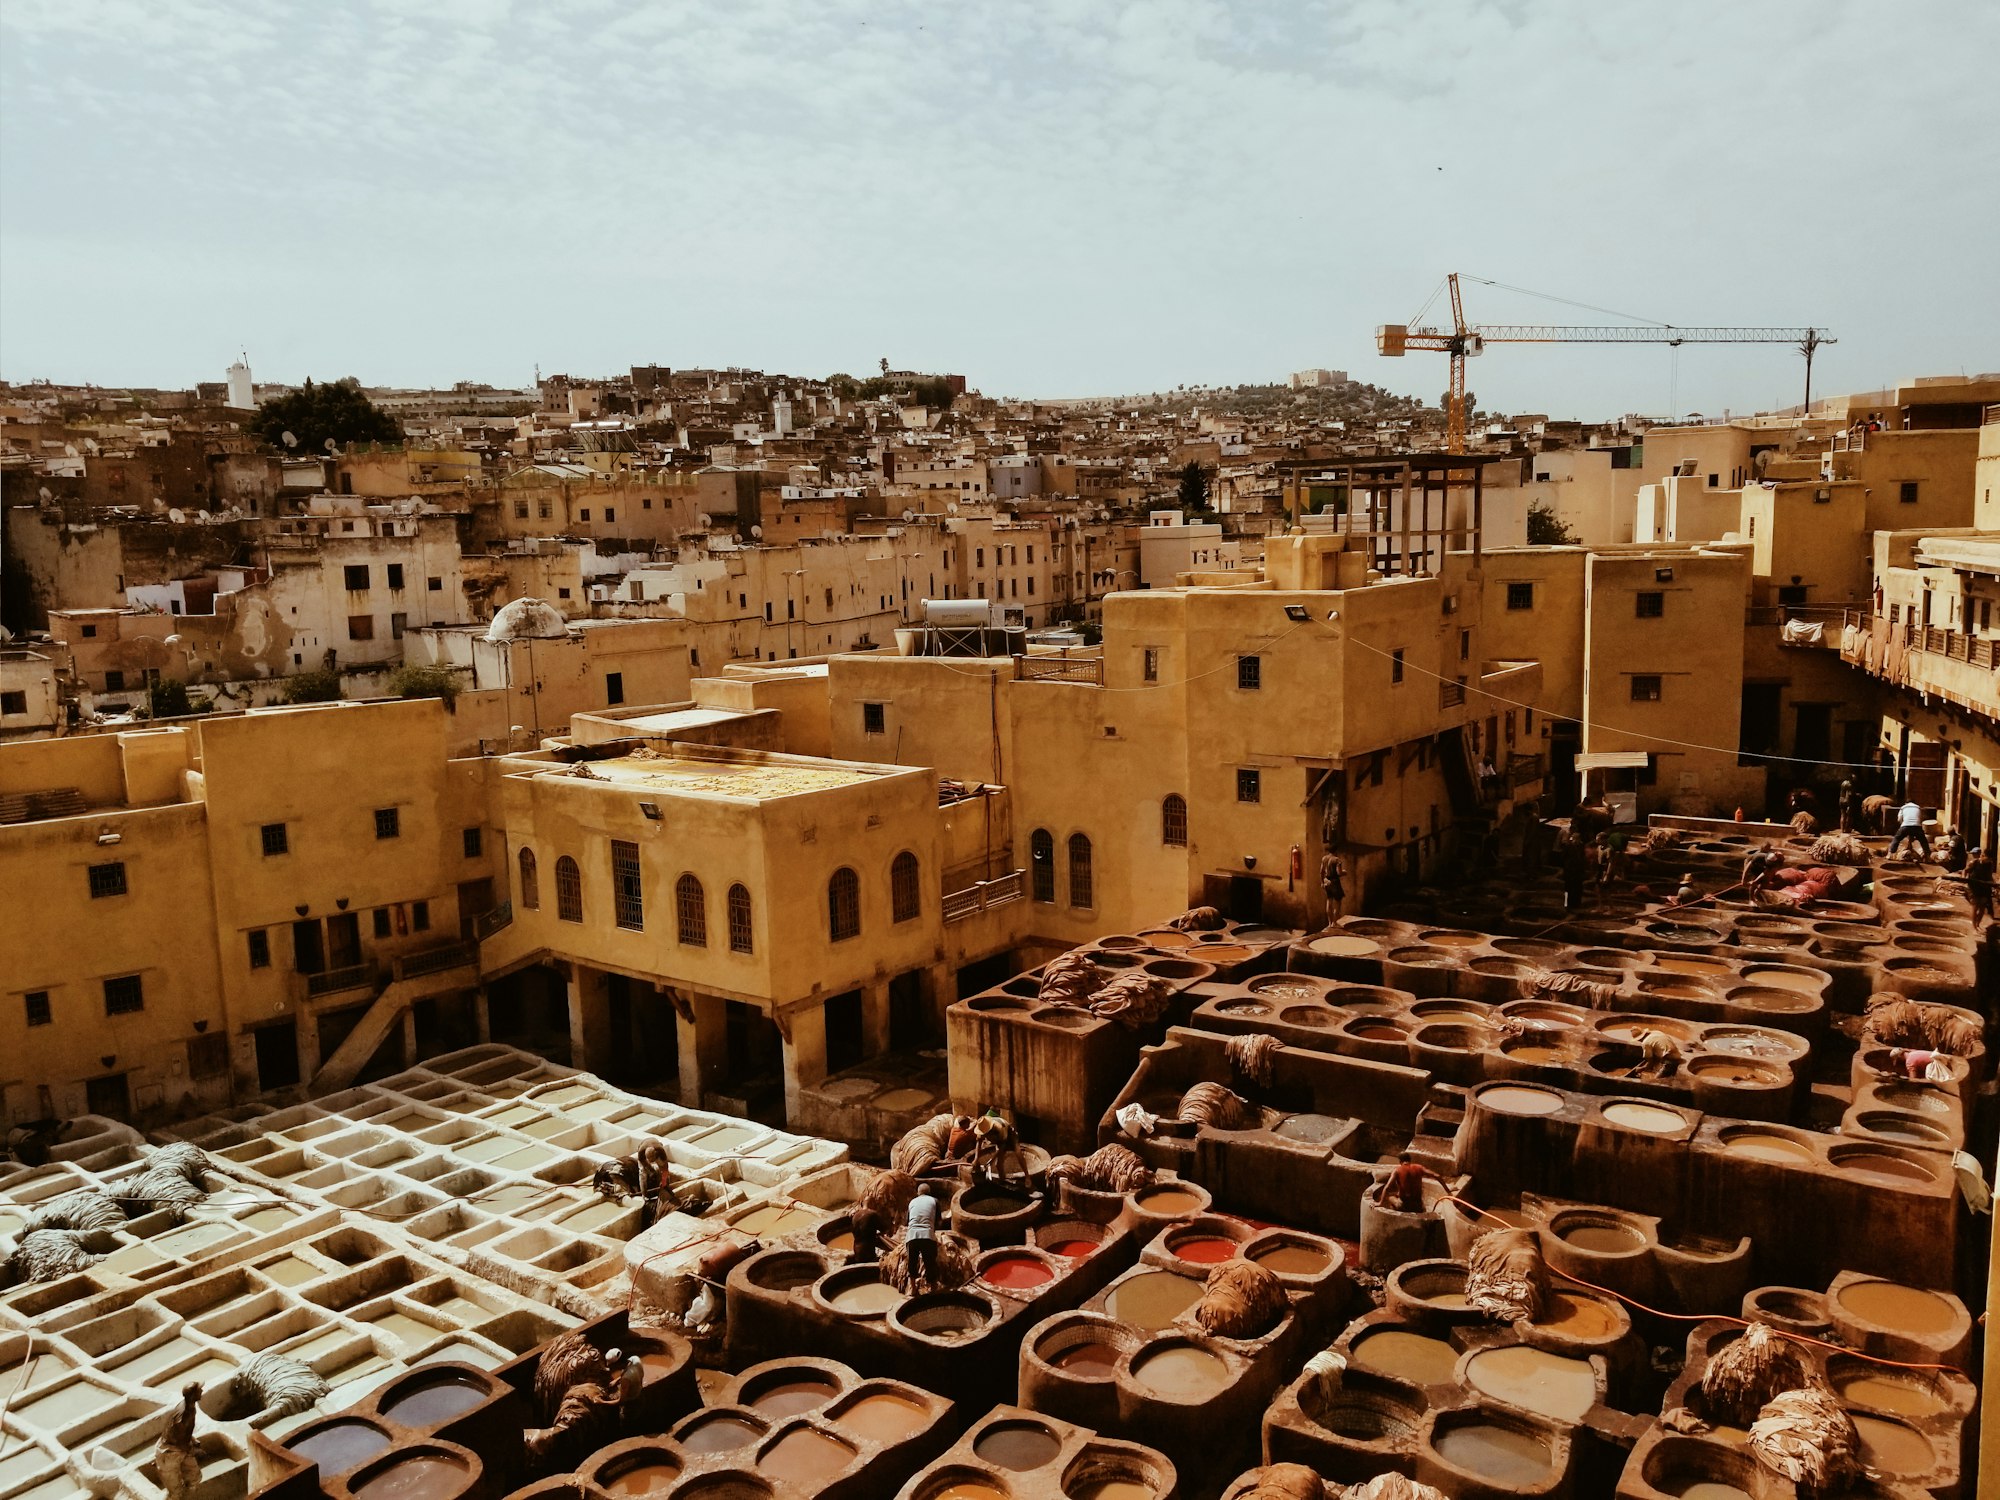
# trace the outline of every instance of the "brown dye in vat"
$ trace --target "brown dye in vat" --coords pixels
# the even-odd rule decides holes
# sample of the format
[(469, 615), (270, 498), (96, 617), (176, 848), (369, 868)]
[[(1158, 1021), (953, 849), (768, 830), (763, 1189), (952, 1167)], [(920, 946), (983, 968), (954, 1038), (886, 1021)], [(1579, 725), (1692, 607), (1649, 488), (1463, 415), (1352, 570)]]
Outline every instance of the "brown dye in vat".
[(1865, 1126), (1871, 1133), (1890, 1139), (1926, 1145), (1934, 1144), (1940, 1140), (1938, 1132), (1917, 1122), (1901, 1120), (1891, 1116), (1877, 1115), (1869, 1118)]
[(819, 1408), (839, 1392), (837, 1384), (822, 1377), (808, 1376), (771, 1385), (762, 1390), (751, 1404), (757, 1411), (773, 1418), (786, 1417)]
[(831, 1299), (831, 1305), (842, 1312), (857, 1314), (884, 1312), (902, 1301), (902, 1295), (893, 1286), (877, 1281), (859, 1283), (843, 1289)]
[(1867, 1465), (1889, 1474), (1911, 1476), (1925, 1474), (1936, 1466), (1936, 1456), (1928, 1439), (1902, 1423), (1862, 1414), (1851, 1414), (1861, 1441), (1861, 1457)]
[(1679, 1500), (1754, 1500), (1749, 1492), (1735, 1485), (1720, 1481), (1698, 1480), (1677, 1492)]
[(1724, 1142), (1725, 1149), (1732, 1154), (1752, 1159), (1790, 1164), (1811, 1164), (1815, 1159), (1813, 1152), (1804, 1144), (1781, 1135), (1758, 1132), (1739, 1132), (1728, 1136)]
[(1727, 972), (1729, 965), (1719, 960), (1687, 955), (1663, 955), (1655, 960), (1655, 967), (1666, 971), (1694, 975), (1708, 975)]
[(1534, 1116), (1553, 1114), (1562, 1108), (1562, 1096), (1538, 1089), (1503, 1085), (1482, 1090), (1476, 1097), (1483, 1106), (1500, 1112), (1517, 1115)]
[(1536, 1063), (1556, 1063), (1562, 1061), (1565, 1056), (1563, 1049), (1551, 1046), (1527, 1045), (1505, 1049), (1505, 1055), (1518, 1060)]
[(1174, 1346), (1146, 1356), (1133, 1366), (1133, 1374), (1140, 1383), (1156, 1393), (1177, 1400), (1195, 1400), (1220, 1392), (1228, 1383), (1228, 1369), (1219, 1357), (1207, 1350), (1192, 1346)]
[(420, 1455), (396, 1462), (369, 1479), (354, 1491), (358, 1500), (444, 1500), (465, 1490), (471, 1478), (469, 1471), (459, 1463), (446, 1458)]
[(642, 1349), (639, 1353), (642, 1384), (650, 1384), (670, 1374), (676, 1369), (679, 1362), (673, 1354), (664, 1350), (648, 1351)]
[(1108, 1344), (1096, 1342), (1087, 1342), (1065, 1350), (1053, 1359), (1054, 1366), (1078, 1378), (1095, 1379), (1110, 1378), (1118, 1357), (1118, 1351)]
[(1494, 1486), (1525, 1485), (1544, 1478), (1550, 1470), (1551, 1456), (1547, 1443), (1532, 1434), (1497, 1425), (1477, 1422), (1447, 1428), (1432, 1437), (1433, 1448), (1448, 1461)]
[(1562, 1227), (1558, 1232), (1565, 1242), (1579, 1249), (1601, 1254), (1621, 1254), (1633, 1252), (1643, 1247), (1644, 1239), (1636, 1230), (1620, 1225), (1586, 1223)]
[(1428, 945), (1452, 947), (1466, 947), (1481, 946), (1487, 942), (1486, 934), (1466, 932), (1440, 931), (1430, 931), (1420, 934), (1420, 941)]
[(1057, 1456), (1062, 1445), (1052, 1431), (1038, 1424), (1022, 1422), (1002, 1422), (991, 1427), (975, 1442), (973, 1450), (977, 1457), (996, 1466), (1018, 1472), (1030, 1471), (1044, 1466)]
[(1545, 1304), (1542, 1316), (1535, 1326), (1581, 1340), (1594, 1340), (1612, 1337), (1619, 1332), (1620, 1322), (1614, 1309), (1597, 1298), (1559, 1292), (1550, 1295)]
[(470, 1380), (444, 1379), (422, 1385), (397, 1398), (393, 1404), (383, 1409), (383, 1417), (408, 1427), (423, 1429), (437, 1426), (474, 1408), (487, 1399), (488, 1393), (484, 1387)]
[(1452, 1382), (1458, 1356), (1451, 1345), (1442, 1340), (1397, 1329), (1369, 1334), (1352, 1347), (1352, 1360), (1358, 1366), (1422, 1385), (1442, 1385)]
[(1072, 1493), (1076, 1500), (1156, 1500), (1157, 1492), (1153, 1486), (1145, 1482), (1119, 1478), (1109, 1478), (1099, 1481), (1086, 1481)]
[(664, 1491), (681, 1473), (680, 1465), (663, 1457), (640, 1462), (621, 1469), (613, 1478), (597, 1480), (599, 1486), (611, 1495), (622, 1497), (646, 1496)]
[(1920, 1335), (1936, 1335), (1950, 1332), (1956, 1320), (1953, 1308), (1941, 1298), (1927, 1291), (1884, 1281), (1858, 1281), (1842, 1289), (1837, 1300), (1852, 1314), (1878, 1326)]
[(1686, 1122), (1683, 1116), (1672, 1110), (1652, 1105), (1620, 1101), (1603, 1107), (1602, 1113), (1604, 1120), (1624, 1127), (1654, 1133), (1669, 1133), (1683, 1128)]
[(1195, 955), (1205, 961), (1224, 964), (1239, 962), (1251, 958), (1251, 949), (1237, 945), (1225, 944), (1198, 944), (1195, 949)]
[(1250, 986), (1256, 993), (1294, 1001), (1309, 1001), (1319, 998), (1322, 989), (1319, 985), (1307, 980), (1275, 976), (1256, 981)]
[(1376, 952), (1379, 945), (1369, 938), (1347, 935), (1320, 937), (1309, 944), (1311, 951), (1330, 956), (1358, 956)]
[(902, 1441), (921, 1430), (928, 1417), (927, 1409), (919, 1403), (889, 1393), (874, 1393), (863, 1397), (833, 1419), (835, 1423), (861, 1440), (890, 1444)]
[(1919, 1164), (1886, 1154), (1868, 1153), (1842, 1155), (1835, 1165), (1844, 1171), (1901, 1181), (1930, 1182), (1935, 1180), (1933, 1173)]
[(289, 1444), (293, 1452), (318, 1464), (323, 1477), (333, 1477), (347, 1473), (364, 1461), (387, 1450), (392, 1442), (388, 1435), (362, 1421), (342, 1421), (331, 1425)]
[(1005, 1493), (991, 1482), (981, 1479), (960, 1478), (952, 1481), (944, 1488), (933, 1493), (932, 1500), (1007, 1500)]
[(1870, 1374), (1861, 1374), (1834, 1380), (1835, 1389), (1843, 1403), (1870, 1407), (1904, 1416), (1923, 1418), (1944, 1411), (1948, 1404), (1941, 1396), (1917, 1381)]
[(731, 1451), (745, 1446), (761, 1435), (761, 1430), (739, 1416), (721, 1415), (702, 1421), (690, 1429), (679, 1440), (681, 1450), (690, 1455)]
[(1329, 1258), (1324, 1252), (1307, 1246), (1280, 1245), (1257, 1253), (1251, 1258), (1258, 1264), (1275, 1273), (1283, 1275), (1314, 1275), (1325, 1269)]
[(759, 1469), (772, 1478), (804, 1484), (830, 1479), (854, 1461), (857, 1452), (841, 1441), (811, 1428), (801, 1427), (784, 1434), (759, 1460)]
[(1792, 990), (1798, 992), (1813, 995), (1819, 994), (1825, 983), (1823, 976), (1767, 969), (1747, 970), (1745, 977), (1755, 984)]
[(1203, 1282), (1164, 1271), (1150, 1271), (1121, 1281), (1112, 1288), (1106, 1302), (1106, 1310), (1111, 1316), (1140, 1329), (1151, 1330), (1165, 1327), (1200, 1300), (1203, 1292)]
[(1139, 1194), (1135, 1201), (1139, 1207), (1150, 1213), (1169, 1216), (1196, 1212), (1204, 1206), (1201, 1198), (1197, 1194), (1182, 1188), (1166, 1187), (1144, 1191)]
[(1748, 1063), (1738, 1063), (1723, 1059), (1710, 1058), (1698, 1060), (1691, 1065), (1691, 1071), (1704, 1080), (1732, 1084), (1765, 1083), (1769, 1084), (1777, 1082), (1769, 1071)]
[(1147, 940), (1148, 945), (1157, 948), (1181, 948), (1191, 946), (1196, 940), (1189, 935), (1173, 929), (1143, 930), (1139, 935)]
[(1572, 1423), (1579, 1422), (1596, 1402), (1595, 1376), (1590, 1366), (1584, 1361), (1525, 1346), (1509, 1346), (1481, 1351), (1468, 1362), (1466, 1377), (1473, 1387), (1492, 1397), (1557, 1420)]

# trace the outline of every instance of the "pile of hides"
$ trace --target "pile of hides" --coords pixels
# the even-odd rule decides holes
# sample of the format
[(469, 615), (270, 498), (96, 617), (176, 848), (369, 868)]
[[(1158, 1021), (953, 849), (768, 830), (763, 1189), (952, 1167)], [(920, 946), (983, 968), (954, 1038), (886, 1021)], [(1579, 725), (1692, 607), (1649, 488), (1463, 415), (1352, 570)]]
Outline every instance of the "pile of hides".
[(1130, 969), (1121, 973), (1102, 986), (1089, 1003), (1088, 1010), (1101, 1018), (1113, 1020), (1131, 1030), (1142, 1030), (1153, 1025), (1164, 1013), (1173, 992), (1171, 983), (1138, 969)]
[(1774, 1397), (1761, 1411), (1749, 1431), (1749, 1447), (1760, 1464), (1793, 1482), (1802, 1497), (1817, 1497), (1841, 1491), (1861, 1473), (1859, 1436), (1852, 1418), (1830, 1390), (1818, 1386), (1786, 1391)]
[(124, 1225), (126, 1215), (118, 1202), (97, 1189), (79, 1188), (59, 1195), (46, 1201), (28, 1218), (24, 1227), (27, 1232), (48, 1229), (78, 1230), (86, 1232), (112, 1230)]
[(1282, 1049), (1282, 1042), (1267, 1033), (1232, 1036), (1225, 1045), (1225, 1053), (1236, 1075), (1261, 1088), (1271, 1085), (1276, 1056)]
[(1166, 923), (1168, 927), (1183, 932), (1206, 932), (1219, 930), (1225, 926), (1225, 917), (1213, 906), (1199, 906), (1190, 909)]
[(1245, 1476), (1247, 1487), (1240, 1487), (1233, 1493), (1232, 1500), (1338, 1500), (1339, 1490), (1330, 1487), (1315, 1471), (1302, 1465), (1290, 1463), (1279, 1463), (1262, 1467)]
[(1684, 840), (1680, 830), (1663, 827), (1651, 828), (1633, 852), (1637, 853), (1655, 853), (1668, 851), (1678, 848)]
[(120, 1186), (117, 1196), (122, 1203), (141, 1205), (141, 1212), (167, 1210), (177, 1216), (206, 1197), (207, 1158), (197, 1147), (181, 1141), (153, 1152), (140, 1173)]
[(1891, 996), (1874, 998), (1866, 1008), (1865, 1034), (1878, 1045), (1933, 1050), (1967, 1057), (1981, 1042), (1981, 1028), (1948, 1006), (1913, 1001)]
[(1748, 1428), (1768, 1404), (1783, 1393), (1819, 1385), (1818, 1372), (1794, 1343), (1781, 1337), (1768, 1325), (1753, 1322), (1743, 1334), (1713, 1355), (1702, 1376), (1694, 1399), (1700, 1415), (1712, 1424)]
[(941, 1113), (904, 1134), (891, 1149), (889, 1160), (891, 1170), (919, 1177), (947, 1159), (951, 1140), (956, 1123), (955, 1117), (948, 1113)]
[(909, 1203), (917, 1195), (920, 1185), (915, 1177), (903, 1171), (893, 1169), (873, 1176), (857, 1197), (852, 1212), (872, 1211), (885, 1228), (901, 1226), (905, 1222)]
[(291, 1415), (308, 1409), (324, 1398), (330, 1390), (329, 1384), (306, 1363), (279, 1354), (263, 1353), (252, 1357), (231, 1378), (231, 1393), (239, 1403), (254, 1403), (258, 1409), (273, 1408), (278, 1415)]
[(14, 1282), (30, 1283), (51, 1281), (84, 1270), (102, 1258), (85, 1250), (81, 1232), (64, 1229), (42, 1229), (24, 1232), (8, 1260), (9, 1275)]
[(1865, 865), (1869, 862), (1867, 850), (1854, 835), (1842, 832), (1829, 832), (1819, 837), (1809, 850), (1809, 858), (1817, 863), (1829, 865)]
[(1766, 903), (1780, 905), (1799, 905), (1828, 896), (1838, 884), (1837, 871), (1823, 865), (1816, 865), (1803, 870), (1788, 868), (1777, 871), (1773, 878), (1782, 889), (1767, 889), (1760, 893)]
[(1177, 1116), (1180, 1122), (1226, 1130), (1253, 1129), (1262, 1122), (1262, 1109), (1219, 1083), (1205, 1080), (1190, 1087), (1180, 1101)]
[(1358, 1485), (1348, 1487), (1343, 1500), (1450, 1500), (1444, 1493), (1431, 1486), (1395, 1473), (1385, 1473)]
[(1129, 1193), (1151, 1185), (1154, 1178), (1153, 1170), (1127, 1147), (1115, 1143), (1101, 1147), (1087, 1157), (1061, 1156), (1052, 1161), (1047, 1175), (1052, 1183), (1067, 1182), (1082, 1189), (1104, 1192)]
[[(976, 1270), (973, 1249), (957, 1234), (941, 1233), (936, 1236), (933, 1277), (925, 1291), (950, 1291), (962, 1286), (973, 1279)], [(878, 1278), (905, 1295), (912, 1295), (918, 1290), (914, 1281), (906, 1242), (899, 1239), (880, 1259)]]
[(1608, 1009), (1617, 1003), (1617, 988), (1577, 975), (1543, 970), (1531, 976), (1535, 995), (1560, 995), (1582, 1003), (1592, 1009)]
[(1252, 1261), (1236, 1260), (1216, 1265), (1208, 1274), (1203, 1295), (1192, 1310), (1193, 1320), (1210, 1335), (1244, 1340), (1258, 1338), (1276, 1326), (1289, 1312), (1289, 1301), (1278, 1275)]
[(1071, 950), (1056, 957), (1045, 966), (1039, 985), (1039, 997), (1046, 1002), (1083, 1006), (1104, 983), (1108, 972), (1080, 950)]
[(1485, 1315), (1506, 1322), (1538, 1318), (1545, 1304), (1548, 1291), (1547, 1269), (1534, 1231), (1511, 1228), (1488, 1231), (1476, 1240), (1468, 1253), (1465, 1292), (1468, 1305)]

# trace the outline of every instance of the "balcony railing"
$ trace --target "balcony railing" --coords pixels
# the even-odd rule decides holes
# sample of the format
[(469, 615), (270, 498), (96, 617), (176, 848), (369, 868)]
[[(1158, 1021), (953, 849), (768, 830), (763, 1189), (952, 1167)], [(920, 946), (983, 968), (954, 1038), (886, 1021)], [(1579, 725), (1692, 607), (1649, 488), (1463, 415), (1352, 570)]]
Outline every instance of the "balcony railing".
[(1545, 759), (1541, 753), (1512, 755), (1509, 759), (1505, 773), (1511, 787), (1515, 788), (1544, 779)]
[(490, 938), (510, 925), (514, 914), (511, 901), (504, 901), (474, 919), (472, 933), (475, 941), (483, 941)]
[(1466, 687), (1464, 683), (1455, 681), (1441, 681), (1439, 692), (1440, 708), (1448, 708), (1463, 706), (1466, 696)]
[(350, 990), (374, 988), (377, 972), (373, 963), (363, 963), (306, 976), (308, 997), (317, 998)]
[(946, 893), (942, 900), (943, 918), (948, 923), (969, 919), (989, 909), (1022, 899), (1022, 871), (1014, 870), (993, 880), (980, 882), (963, 889)]
[(1015, 678), (1021, 681), (1058, 681), (1102, 685), (1103, 662), (1101, 657), (1064, 657), (1026, 655), (1015, 658)]
[(394, 961), (392, 971), (395, 979), (399, 980), (420, 977), (468, 965), (474, 962), (475, 950), (470, 942), (458, 942), (402, 956)]

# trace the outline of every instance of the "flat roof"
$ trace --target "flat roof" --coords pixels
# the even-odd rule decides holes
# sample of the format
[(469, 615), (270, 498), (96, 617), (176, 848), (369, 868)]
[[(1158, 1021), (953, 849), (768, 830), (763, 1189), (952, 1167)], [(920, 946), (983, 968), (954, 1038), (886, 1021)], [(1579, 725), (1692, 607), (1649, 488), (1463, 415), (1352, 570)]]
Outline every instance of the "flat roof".
[(762, 801), (843, 788), (876, 779), (880, 773), (867, 768), (840, 762), (687, 757), (644, 750), (622, 756), (578, 763), (588, 768), (590, 776), (578, 776), (574, 766), (554, 766), (532, 773), (535, 779), (567, 778), (611, 782), (626, 790), (670, 795), (713, 795), (743, 800)]
[(743, 717), (742, 711), (730, 709), (691, 708), (636, 716), (616, 721), (631, 730), (658, 733), (666, 733), (709, 725)]

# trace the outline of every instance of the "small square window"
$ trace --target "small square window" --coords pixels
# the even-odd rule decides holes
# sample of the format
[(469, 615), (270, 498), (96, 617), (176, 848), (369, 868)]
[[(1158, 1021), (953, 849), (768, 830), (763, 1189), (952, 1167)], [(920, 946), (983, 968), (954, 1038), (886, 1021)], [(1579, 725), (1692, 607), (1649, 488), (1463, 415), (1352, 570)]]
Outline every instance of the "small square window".
[(430, 576), (427, 581), (427, 591), (434, 592), (442, 591), (443, 585), (443, 581), (441, 577), (437, 576)]
[(282, 822), (261, 825), (260, 838), (262, 853), (267, 857), (283, 855), (289, 852), (288, 825)]
[(25, 690), (0, 692), (0, 715), (24, 715), (27, 711), (27, 696)]
[(375, 834), (378, 840), (398, 838), (400, 834), (400, 818), (399, 809), (391, 807), (374, 810)]
[(559, 599), (567, 600), (571, 598), (571, 590), (567, 587), (559, 587), (558, 592)]
[(28, 992), (24, 997), (26, 1025), (30, 1027), (52, 1025), (52, 1008), (49, 993), (45, 991)]
[(528, 506), (526, 501), (516, 501), (514, 509), (516, 518), (524, 520), (528, 518)]
[(106, 1015), (112, 1015), (140, 1012), (144, 1007), (143, 984), (140, 976), (132, 975), (105, 979), (102, 983)]
[(91, 639), (96, 637), (98, 633), (98, 627), (93, 624), (86, 624), (81, 627), (81, 636), (86, 639)]
[(388, 588), (393, 591), (401, 591), (404, 586), (404, 566), (399, 563), (386, 564), (387, 584)]
[(1658, 702), (1662, 697), (1662, 678), (1658, 675), (1634, 675), (1631, 679), (1630, 697), (1632, 701)]
[(343, 568), (345, 589), (350, 592), (366, 592), (369, 587), (369, 571), (367, 565), (348, 565)]
[(1236, 771), (1236, 789), (1238, 803), (1257, 803), (1261, 801), (1261, 773), (1258, 769), (1241, 768)]
[(1253, 655), (1238, 655), (1237, 662), (1238, 685), (1241, 690), (1258, 690), (1261, 686), (1261, 657)]
[(462, 844), (464, 857), (470, 859), (478, 858), (482, 855), (483, 841), (482, 828), (469, 826), (462, 831)]
[(107, 670), (105, 674), (106, 688), (107, 692), (120, 692), (124, 690), (124, 676), (122, 670)]
[(1506, 585), (1506, 608), (1511, 611), (1533, 610), (1534, 605), (1534, 584), (1530, 582), (1511, 582)]
[(88, 866), (89, 893), (93, 899), (120, 896), (127, 893), (126, 869), (122, 862), (109, 862)]
[(348, 616), (348, 634), (350, 640), (365, 641), (373, 639), (373, 617), (369, 615)]
[(372, 912), (373, 932), (376, 938), (386, 938), (392, 935), (392, 920), (390, 908), (377, 908)]
[(862, 704), (864, 734), (880, 735), (885, 733), (885, 704), (877, 702), (868, 702)]
[(1664, 591), (1639, 591), (1636, 595), (1636, 605), (1635, 614), (1637, 618), (1662, 618), (1664, 613)]
[(268, 934), (265, 929), (252, 929), (247, 934), (247, 942), (249, 965), (253, 970), (271, 967), (271, 952)]
[(588, 522), (591, 518), (591, 511), (587, 508), (582, 508), (579, 512), (579, 519), (584, 522)]
[(1392, 684), (1399, 684), (1404, 681), (1405, 665), (1405, 648), (1397, 648), (1392, 652), (1391, 675)]
[(607, 523), (615, 523), (615, 507), (611, 507), (607, 506), (604, 511), (604, 521)]
[(428, 901), (416, 901), (411, 904), (411, 921), (412, 929), (417, 932), (429, 931), (430, 925), (430, 914)]
[(1913, 504), (1917, 502), (1919, 497), (1919, 484), (1915, 481), (1904, 481), (1899, 484), (1899, 502), (1905, 504)]

